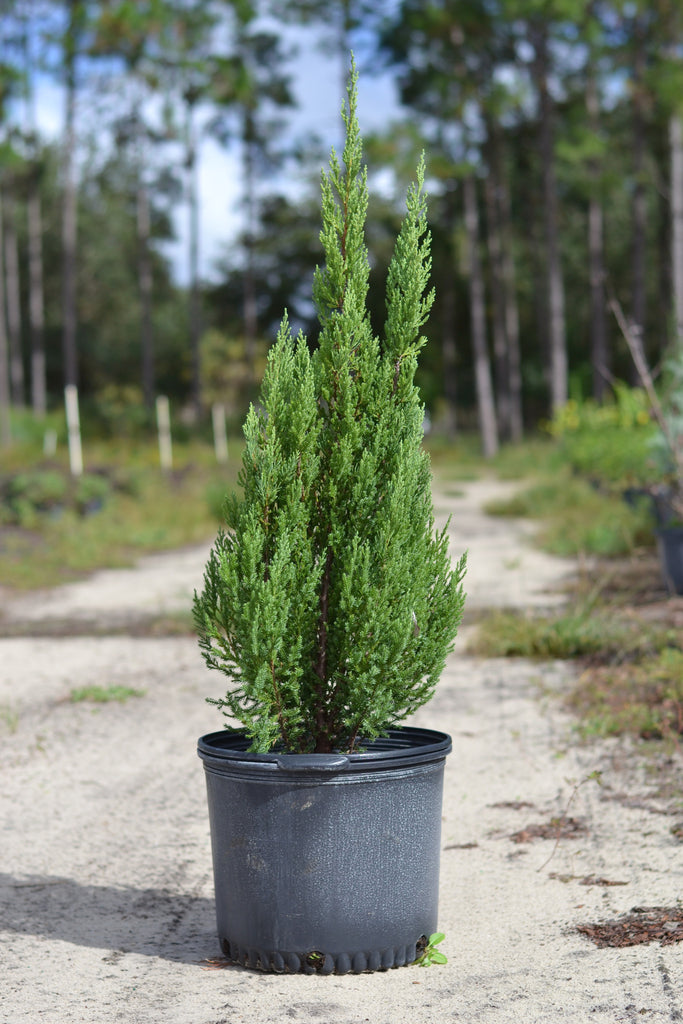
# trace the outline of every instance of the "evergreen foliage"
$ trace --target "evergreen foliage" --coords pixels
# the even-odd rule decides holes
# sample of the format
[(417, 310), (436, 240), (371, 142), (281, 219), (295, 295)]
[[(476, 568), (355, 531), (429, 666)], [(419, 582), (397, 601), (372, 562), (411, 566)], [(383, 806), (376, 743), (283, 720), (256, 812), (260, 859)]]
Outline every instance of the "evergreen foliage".
[(435, 531), (429, 460), (421, 445), (424, 412), (414, 380), (423, 326), (434, 296), (425, 293), (431, 264), (423, 192), (423, 165), (408, 195), (406, 216), (397, 240), (387, 282), (387, 312), (383, 343), (373, 335), (366, 306), (369, 266), (364, 236), (368, 186), (356, 113), (357, 74), (353, 66), (344, 118), (347, 137), (341, 166), (333, 150), (329, 171), (322, 174), (322, 239), (326, 261), (315, 273), (313, 293), (321, 326), (319, 348), (311, 355), (303, 335), (293, 338), (286, 314), (268, 361), (259, 408), (251, 407), (245, 425), (246, 446), (240, 480), (244, 496), (226, 501), (227, 531), (220, 533), (207, 563), (203, 592), (194, 599), (200, 647), (208, 666), (224, 672), (232, 680), (225, 696), (212, 701), (245, 726), (257, 751), (279, 744), (292, 752), (351, 750), (384, 732), (429, 700), (452, 645), (462, 613), (464, 558), (451, 569), (446, 532)]

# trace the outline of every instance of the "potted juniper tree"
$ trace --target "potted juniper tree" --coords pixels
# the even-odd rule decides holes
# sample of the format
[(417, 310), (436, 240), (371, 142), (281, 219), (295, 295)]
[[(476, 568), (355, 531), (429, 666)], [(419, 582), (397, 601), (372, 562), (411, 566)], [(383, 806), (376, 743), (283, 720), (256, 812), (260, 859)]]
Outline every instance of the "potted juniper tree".
[(407, 210), (388, 272), (386, 318), (382, 340), (373, 335), (366, 306), (369, 266), (364, 237), (368, 186), (356, 113), (357, 74), (353, 65), (343, 117), (347, 133), (342, 164), (332, 151), (329, 171), (322, 174), (322, 242), (326, 263), (315, 272), (313, 294), (321, 325), (319, 345), (312, 355), (303, 336), (293, 339), (286, 314), (268, 360), (259, 406), (250, 409), (244, 428), (246, 443), (240, 480), (242, 495), (225, 501), (227, 530), (219, 534), (206, 566), (203, 591), (195, 596), (194, 613), (205, 664), (229, 676), (226, 694), (213, 701), (229, 716), (228, 728), (200, 738), (198, 750), (206, 771), (219, 937), (225, 956), (237, 963), (266, 970), (340, 973), (382, 969), (412, 962), (436, 926), (443, 766), (452, 743), (446, 734), (398, 724), (431, 698), (462, 615), (464, 558), (451, 567), (446, 531), (435, 530), (429, 459), (422, 446), (423, 407), (413, 379), (433, 294), (427, 292), (430, 263), (421, 167), (407, 198)]

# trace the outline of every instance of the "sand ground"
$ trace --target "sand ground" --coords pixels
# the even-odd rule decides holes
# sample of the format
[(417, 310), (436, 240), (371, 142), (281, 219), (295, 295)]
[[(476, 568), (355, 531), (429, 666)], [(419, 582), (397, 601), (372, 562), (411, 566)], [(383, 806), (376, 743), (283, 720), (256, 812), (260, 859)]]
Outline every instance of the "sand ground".
[[(205, 669), (193, 638), (136, 635), (141, 620), (187, 607), (193, 588), (200, 586), (206, 547), (147, 558), (136, 569), (102, 572), (82, 583), (21, 597), (0, 593), (0, 733), (2, 776), (0, 801), (0, 1020), (31, 1024), (281, 1024), (285, 1021), (383, 1024), (597, 1022), (683, 1021), (683, 946), (653, 944), (601, 949), (575, 930), (579, 924), (611, 919), (637, 906), (674, 906), (683, 894), (683, 846), (672, 831), (683, 811), (662, 781), (681, 777), (681, 757), (638, 753), (619, 741), (580, 743), (558, 699), (573, 670), (564, 664), (475, 659), (466, 653), (467, 625), (433, 699), (414, 723), (451, 732), (454, 750), (447, 761), (443, 820), (440, 919), (448, 965), (342, 977), (266, 975), (237, 968), (206, 969), (217, 955), (208, 827), (202, 769), (195, 752), (197, 736), (220, 727), (220, 719), (202, 698), (220, 690), (220, 680)], [(561, 588), (577, 566), (534, 551), (525, 522), (487, 518), (481, 505), (511, 485), (481, 481), (436, 494), (439, 515), (450, 513), (453, 553), (469, 549), (468, 615), (488, 606), (543, 607), (562, 602)], [(72, 703), (71, 690), (91, 684), (132, 686), (145, 694), (122, 703)], [(568, 809), (583, 829), (558, 843), (529, 835)], [(588, 778), (601, 771), (602, 786)], [(526, 831), (527, 843), (511, 838)]]

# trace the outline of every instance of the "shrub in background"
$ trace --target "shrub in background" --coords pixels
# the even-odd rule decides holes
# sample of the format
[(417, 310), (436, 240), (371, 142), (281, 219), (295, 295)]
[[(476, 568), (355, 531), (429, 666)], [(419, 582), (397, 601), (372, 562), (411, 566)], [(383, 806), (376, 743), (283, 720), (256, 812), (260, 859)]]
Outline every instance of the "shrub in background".
[(614, 487), (642, 486), (650, 482), (657, 473), (652, 450), (653, 439), (657, 433), (657, 426), (650, 413), (650, 405), (646, 392), (615, 381), (613, 387), (614, 401), (600, 405), (591, 399), (583, 401), (571, 400), (558, 411), (548, 427), (551, 434), (559, 441), (561, 449), (570, 466), (577, 472), (597, 482)]

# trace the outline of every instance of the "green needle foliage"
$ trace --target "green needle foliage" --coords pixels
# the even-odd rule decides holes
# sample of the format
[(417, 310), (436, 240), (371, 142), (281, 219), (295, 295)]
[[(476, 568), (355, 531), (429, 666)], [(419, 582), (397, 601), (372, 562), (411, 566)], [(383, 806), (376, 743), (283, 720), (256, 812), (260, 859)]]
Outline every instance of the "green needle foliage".
[(368, 186), (356, 113), (357, 73), (352, 65), (342, 166), (332, 151), (329, 170), (322, 175), (322, 241), (327, 263), (315, 273), (313, 294), (322, 328), (318, 350), (311, 356), (304, 336), (293, 339), (286, 314), (268, 360), (259, 407), (250, 409), (244, 429), (246, 444), (240, 480), (244, 496), (226, 501), (227, 531), (220, 533), (208, 561), (201, 595), (195, 594), (194, 610), (200, 646), (207, 665), (232, 679), (225, 697), (212, 701), (245, 726), (254, 750), (265, 751), (277, 744), (297, 752), (349, 750), (385, 732), (429, 700), (453, 643), (462, 613), (464, 558), (451, 569), (446, 532), (435, 531), (429, 459), (422, 447), (423, 408), (413, 379), (424, 338), (419, 335), (434, 297), (426, 292), (430, 268), (421, 164), (407, 199), (407, 213), (397, 241), (387, 281), (387, 312), (383, 342), (373, 335), (366, 306), (369, 266), (364, 234)]

